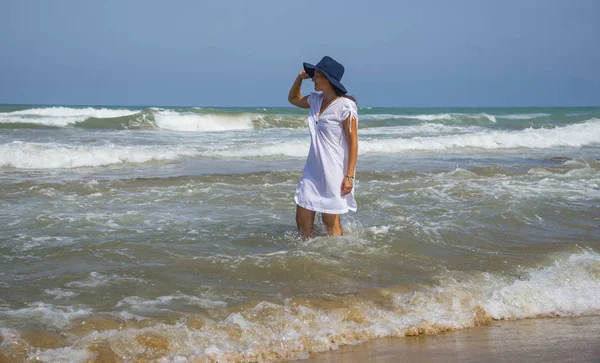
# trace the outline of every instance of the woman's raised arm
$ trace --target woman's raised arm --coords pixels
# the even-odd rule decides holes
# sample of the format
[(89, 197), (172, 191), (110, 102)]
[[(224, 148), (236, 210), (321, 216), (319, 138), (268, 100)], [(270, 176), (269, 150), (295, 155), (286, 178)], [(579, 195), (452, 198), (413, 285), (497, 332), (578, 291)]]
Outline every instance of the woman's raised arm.
[(298, 75), (291, 88), (289, 92), (288, 99), (289, 102), (294, 105), (301, 108), (310, 108), (310, 105), (308, 103), (308, 96), (302, 96), (300, 92), (301, 88), (302, 80), (310, 78), (309, 76), (303, 69)]

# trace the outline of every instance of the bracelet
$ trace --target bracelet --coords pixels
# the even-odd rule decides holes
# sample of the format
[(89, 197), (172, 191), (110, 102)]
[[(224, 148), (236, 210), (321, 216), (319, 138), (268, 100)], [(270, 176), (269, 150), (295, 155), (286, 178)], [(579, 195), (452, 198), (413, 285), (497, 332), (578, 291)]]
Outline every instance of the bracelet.
[(350, 179), (353, 180), (354, 180), (354, 176), (346, 175), (345, 176), (345, 177)]

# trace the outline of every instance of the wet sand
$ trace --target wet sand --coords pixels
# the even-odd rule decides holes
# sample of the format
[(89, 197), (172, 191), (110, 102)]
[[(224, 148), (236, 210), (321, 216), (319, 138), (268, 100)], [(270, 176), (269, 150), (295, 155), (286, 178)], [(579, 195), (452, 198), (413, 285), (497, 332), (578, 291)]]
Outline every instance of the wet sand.
[(357, 363), (371, 362), (382, 363), (408, 361), (413, 362), (600, 362), (600, 316), (587, 317), (546, 319), (530, 319), (515, 321), (495, 321), (489, 325), (437, 335), (396, 338), (376, 339), (359, 345), (342, 347), (337, 351), (324, 353), (303, 362), (312, 363)]

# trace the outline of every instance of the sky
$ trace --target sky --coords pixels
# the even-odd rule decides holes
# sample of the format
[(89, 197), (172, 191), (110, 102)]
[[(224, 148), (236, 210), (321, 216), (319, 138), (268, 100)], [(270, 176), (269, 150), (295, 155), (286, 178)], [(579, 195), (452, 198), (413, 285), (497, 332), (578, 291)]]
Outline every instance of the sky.
[[(362, 106), (403, 107), (600, 106), (600, 0), (446, 0), (292, 1), (276, 0), (162, 1), (0, 0), (0, 104), (21, 104), (255, 107), (287, 106), (288, 91), (304, 62), (316, 63), (327, 54), (344, 65), (346, 70), (342, 82)], [(313, 83), (304, 81), (303, 94), (311, 92)]]

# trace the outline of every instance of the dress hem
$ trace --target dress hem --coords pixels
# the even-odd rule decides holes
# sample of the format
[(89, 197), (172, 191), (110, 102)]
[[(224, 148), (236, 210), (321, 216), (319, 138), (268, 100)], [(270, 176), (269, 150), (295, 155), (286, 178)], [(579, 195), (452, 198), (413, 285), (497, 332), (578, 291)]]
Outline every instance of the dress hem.
[(334, 210), (322, 209), (316, 208), (312, 206), (309, 206), (305, 203), (301, 203), (298, 199), (296, 195), (294, 198), (297, 205), (303, 208), (316, 212), (320, 213), (335, 214), (344, 214), (350, 212), (348, 211), (356, 212), (357, 208), (353, 208), (349, 207), (347, 209), (343, 210)]

